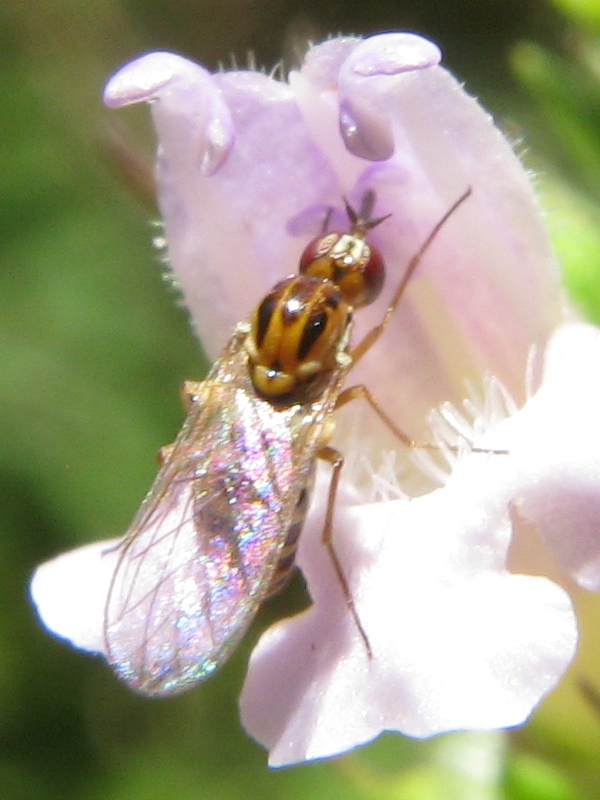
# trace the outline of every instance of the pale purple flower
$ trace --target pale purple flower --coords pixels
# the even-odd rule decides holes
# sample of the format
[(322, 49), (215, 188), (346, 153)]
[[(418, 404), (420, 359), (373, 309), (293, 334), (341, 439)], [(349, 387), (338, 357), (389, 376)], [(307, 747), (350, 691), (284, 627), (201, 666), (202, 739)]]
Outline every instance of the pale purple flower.
[[(254, 71), (212, 74), (177, 55), (154, 52), (127, 65), (107, 84), (106, 101), (114, 107), (149, 100), (159, 138), (158, 187), (170, 265), (204, 348), (215, 358), (235, 323), (248, 317), (260, 297), (280, 278), (294, 272), (304, 243), (318, 233), (327, 209), (333, 209), (330, 227), (347, 226), (341, 210), (344, 195), (356, 206), (367, 188), (377, 192), (376, 213), (393, 215), (369, 235), (387, 259), (388, 277), (382, 299), (356, 315), (355, 340), (379, 321), (406, 266), (438, 219), (469, 186), (473, 194), (454, 214), (429, 248), (385, 335), (352, 372), (352, 382), (366, 384), (399, 426), (414, 438), (431, 441), (430, 411), (443, 403), (446, 420), (473, 390), (485, 398), (470, 420), (454, 421), (479, 447), (511, 452), (458, 454), (446, 447), (447, 465), (415, 459), (359, 401), (340, 412), (335, 443), (347, 456), (335, 516), (335, 545), (374, 655), (370, 660), (320, 540), (329, 472), (321, 469), (297, 557), (314, 604), (302, 614), (267, 630), (254, 651), (241, 699), (242, 719), (248, 731), (271, 751), (270, 764), (279, 765), (338, 754), (391, 729), (417, 738), (457, 729), (494, 729), (520, 724), (558, 680), (573, 657), (578, 633), (568, 594), (545, 577), (512, 574), (506, 566), (513, 535), (535, 524), (565, 569), (587, 588), (600, 588), (600, 539), (596, 522), (600, 492), (600, 434), (596, 421), (600, 387), (587, 366), (599, 356), (600, 333), (583, 325), (566, 326), (557, 274), (526, 173), (491, 119), (442, 67), (437, 46), (411, 34), (385, 34), (366, 39), (336, 38), (310, 49), (301, 69), (284, 82)], [(115, 552), (106, 541), (66, 554), (38, 569), (32, 585), (33, 598), (46, 627), (79, 647), (104, 653), (103, 613)], [(531, 375), (536, 353), (544, 376)], [(437, 422), (434, 435), (447, 439)]]
[[(375, 655), (370, 662), (348, 618), (329, 563), (320, 556), (320, 520), (311, 513), (301, 540), (298, 558), (315, 604), (301, 615), (274, 625), (263, 636), (254, 651), (241, 700), (242, 720), (249, 731), (269, 748), (273, 767), (336, 754), (370, 740), (386, 729), (421, 738), (456, 729), (482, 730), (512, 726), (525, 720), (542, 695), (552, 688), (574, 653), (577, 635), (572, 609), (565, 592), (545, 577), (511, 574), (506, 567), (512, 537), (537, 525), (561, 564), (584, 587), (598, 590), (600, 577), (600, 430), (591, 437), (589, 424), (600, 398), (600, 380), (588, 369), (600, 356), (600, 331), (590, 326), (567, 325), (559, 329), (548, 345), (544, 379), (538, 392), (518, 413), (495, 425), (481, 443), (508, 446), (511, 455), (472, 455), (459, 461), (443, 488), (413, 499), (361, 504), (348, 497), (340, 504), (336, 527), (344, 533), (338, 538), (352, 593)], [(582, 409), (582, 395), (585, 414), (574, 423), (573, 408)]]

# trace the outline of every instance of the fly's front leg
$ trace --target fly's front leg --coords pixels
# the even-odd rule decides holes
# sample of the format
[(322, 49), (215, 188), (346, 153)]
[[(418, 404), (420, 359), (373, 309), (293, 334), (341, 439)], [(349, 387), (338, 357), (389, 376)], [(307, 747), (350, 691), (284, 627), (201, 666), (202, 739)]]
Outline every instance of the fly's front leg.
[(373, 654), (369, 639), (360, 619), (346, 578), (341, 564), (333, 544), (333, 517), (336, 497), (344, 461), (342, 454), (332, 446), (323, 446), (316, 455), (330, 464), (332, 468), (332, 474), (330, 482), (322, 539), (322, 543), (326, 548), (330, 557), (348, 608), (365, 646), (369, 659), (373, 659)]
[(352, 362), (356, 363), (378, 340), (384, 332), (389, 324), (412, 277), (419, 266), (425, 254), (440, 231), (455, 212), (472, 193), (470, 186), (452, 205), (434, 226), (416, 254), (411, 258), (380, 324), (368, 332), (365, 336), (351, 351)]

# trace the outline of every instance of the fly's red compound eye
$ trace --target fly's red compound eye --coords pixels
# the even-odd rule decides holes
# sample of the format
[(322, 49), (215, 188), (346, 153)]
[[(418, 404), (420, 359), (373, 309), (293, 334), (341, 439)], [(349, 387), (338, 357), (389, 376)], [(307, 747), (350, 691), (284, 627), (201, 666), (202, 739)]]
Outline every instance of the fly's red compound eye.
[(299, 267), (300, 273), (314, 277), (329, 280), (338, 287), (345, 301), (355, 308), (371, 304), (378, 296), (384, 283), (385, 271), (383, 259), (378, 249), (366, 241), (361, 232), (351, 233), (332, 233), (316, 238), (307, 245), (300, 258)]

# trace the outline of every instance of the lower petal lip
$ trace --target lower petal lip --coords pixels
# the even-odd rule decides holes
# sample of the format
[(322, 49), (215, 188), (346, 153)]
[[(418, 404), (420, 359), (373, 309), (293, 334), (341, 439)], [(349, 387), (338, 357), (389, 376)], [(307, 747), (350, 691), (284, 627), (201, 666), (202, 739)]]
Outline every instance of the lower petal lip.
[(114, 539), (90, 544), (64, 554), (38, 567), (32, 579), (30, 589), (31, 598), (43, 624), (56, 635), (67, 640), (75, 647), (93, 652), (105, 654), (104, 629), (104, 612), (110, 583), (117, 562), (119, 539)]
[[(315, 511), (301, 540), (300, 563), (316, 604), (302, 614), (277, 624), (264, 634), (253, 654), (240, 702), (242, 721), (249, 733), (270, 750), (270, 766), (281, 766), (336, 755), (371, 740), (387, 729), (421, 739), (452, 730), (492, 730), (521, 724), (540, 700), (554, 686), (573, 657), (577, 641), (577, 624), (567, 593), (545, 578), (508, 574), (500, 557), (495, 567), (486, 570), (476, 563), (487, 560), (486, 549), (498, 547), (493, 519), (489, 534), (475, 526), (470, 533), (480, 543), (475, 548), (460, 527), (460, 516), (471, 521), (479, 515), (464, 505), (459, 492), (454, 504), (446, 488), (415, 502), (400, 501), (349, 508), (342, 502), (337, 508), (336, 541), (358, 610), (371, 639), (374, 658), (369, 660), (358, 635), (349, 623), (343, 596), (321, 547), (319, 514)], [(449, 529), (452, 515), (458, 515), (456, 527)], [(372, 535), (380, 544), (373, 548)]]

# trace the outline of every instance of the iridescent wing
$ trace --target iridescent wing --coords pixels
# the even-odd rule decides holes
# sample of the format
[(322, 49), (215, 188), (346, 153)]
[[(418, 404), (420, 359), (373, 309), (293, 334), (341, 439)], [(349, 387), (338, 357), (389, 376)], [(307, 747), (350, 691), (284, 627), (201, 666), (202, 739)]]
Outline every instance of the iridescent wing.
[(224, 661), (246, 629), (268, 587), (300, 487), (296, 487), (291, 433), (286, 420), (267, 403), (238, 387), (207, 381), (164, 465), (125, 538), (107, 602), (105, 635), (109, 660), (118, 675), (136, 689), (151, 694), (174, 693), (204, 678)]
[(105, 636), (108, 659), (118, 676), (139, 692), (157, 695), (181, 692), (206, 677), (225, 661), (247, 628), (268, 590), (301, 490), (305, 485), (319, 440), (320, 421), (329, 413), (338, 391), (335, 386), (316, 407), (279, 410), (256, 396), (248, 379), (239, 336), (234, 338), (203, 384), (176, 441), (124, 539), (108, 597), (105, 614)]

